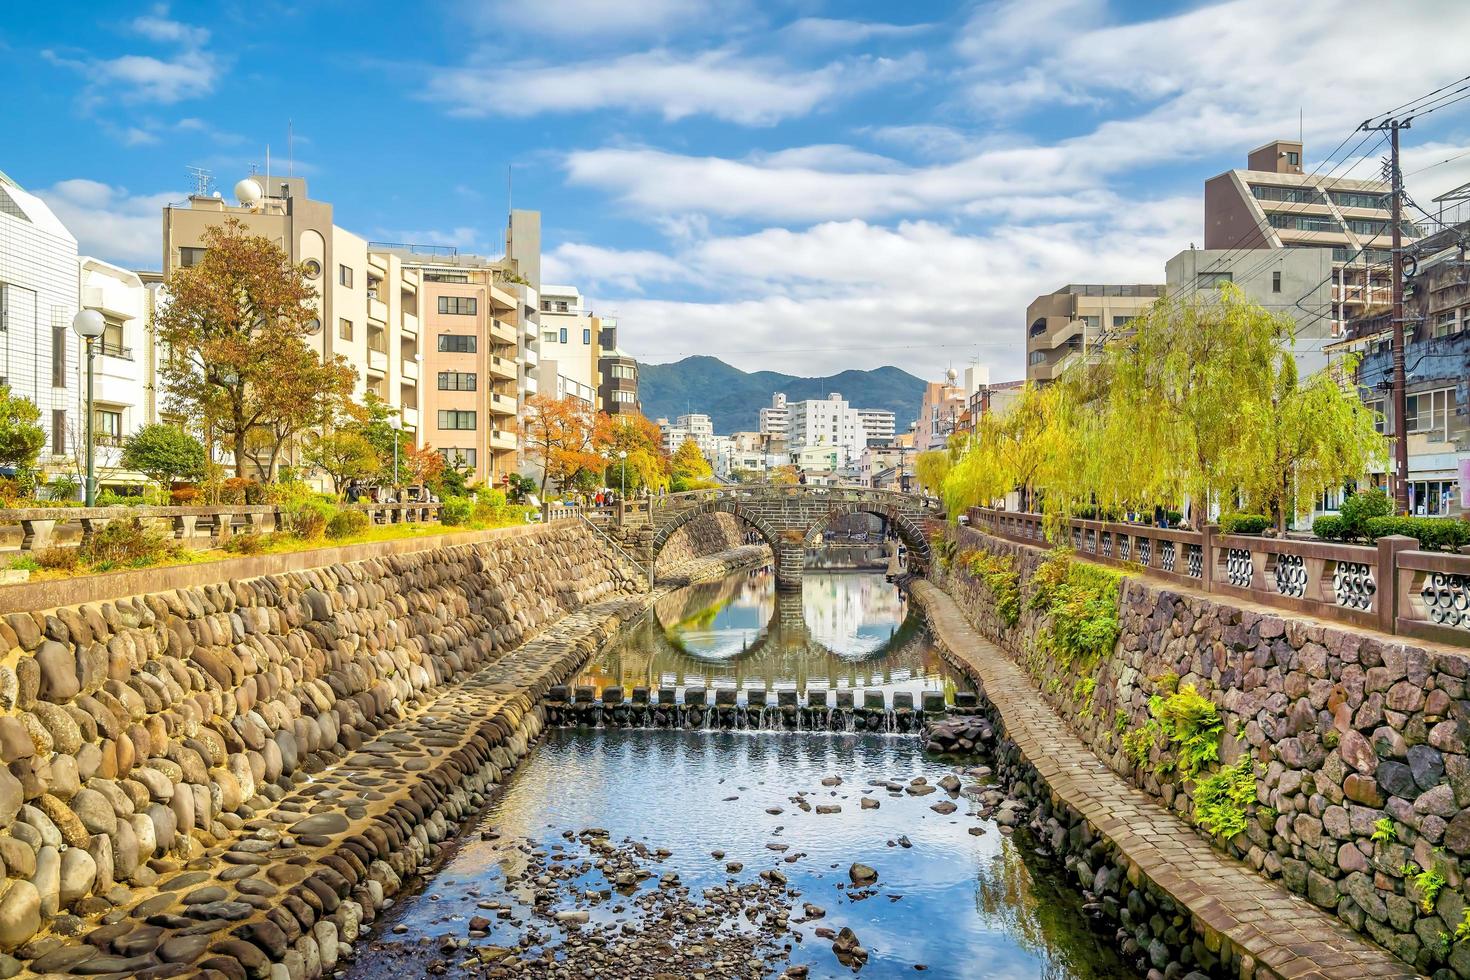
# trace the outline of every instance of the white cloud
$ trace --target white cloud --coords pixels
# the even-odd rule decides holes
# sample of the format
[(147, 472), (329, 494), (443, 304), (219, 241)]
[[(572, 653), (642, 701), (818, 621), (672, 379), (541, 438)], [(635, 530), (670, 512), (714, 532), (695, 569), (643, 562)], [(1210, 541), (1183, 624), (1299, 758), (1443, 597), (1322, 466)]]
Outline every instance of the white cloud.
[(159, 236), (162, 208), (170, 202), (183, 200), (186, 195), (183, 191), (136, 195), (125, 189), (86, 179), (69, 179), (37, 192), (77, 240), (80, 253), (94, 256), (132, 268), (158, 269), (162, 258)]
[(427, 98), (446, 104), (453, 114), (464, 116), (527, 116), (545, 112), (580, 112), (614, 109), (656, 113), (670, 121), (700, 114), (744, 125), (768, 125), (787, 118), (809, 114), (827, 100), (845, 96), (915, 74), (922, 65), (918, 56), (896, 59), (861, 57), (806, 70), (792, 68), (774, 59), (745, 57), (730, 49), (685, 53), (663, 49), (566, 64), (504, 63), (497, 48), (490, 66), (438, 69), (429, 80)]
[(1107, 0), (994, 0), (977, 7), (960, 33), (957, 47), (964, 54), (978, 61), (1010, 62), (1052, 46), (1073, 32), (1085, 30), (1101, 22), (1106, 12)]
[(627, 293), (643, 293), (645, 282), (662, 282), (686, 279), (686, 270), (677, 260), (656, 251), (618, 250), (580, 243), (566, 243), (543, 255), (543, 282), (596, 282)]
[(133, 31), (154, 41), (179, 44), (188, 47), (200, 47), (209, 41), (210, 33), (206, 28), (186, 24), (168, 17), (168, 5), (160, 4), (153, 9), (152, 13), (135, 18), (130, 25)]
[(915, 36), (931, 29), (932, 25), (926, 24), (907, 25), (814, 17), (805, 17), (792, 22), (782, 29), (782, 33), (795, 42), (807, 44), (849, 45), (877, 39), (896, 38)]
[(167, 57), (131, 53), (112, 57), (98, 57), (93, 54), (74, 55), (47, 49), (42, 55), (54, 64), (80, 72), (86, 79), (82, 100), (84, 107), (91, 109), (110, 99), (131, 105), (150, 103), (170, 104), (207, 95), (213, 91), (221, 71), (220, 59), (203, 47), (210, 37), (208, 30), (169, 19), (166, 6), (160, 4), (151, 14), (138, 17), (128, 25), (132, 32), (157, 43), (177, 46), (179, 50)]
[(503, 34), (509, 26), (514, 33), (526, 36), (616, 38), (662, 34), (678, 28), (715, 23), (738, 22), (745, 11), (743, 3), (718, 3), (713, 0), (638, 0), (632, 3), (614, 3), (607, 0), (497, 0), (488, 4), (478, 0), (467, 0), (460, 5), (460, 11), (467, 22), (477, 29), (488, 33)]

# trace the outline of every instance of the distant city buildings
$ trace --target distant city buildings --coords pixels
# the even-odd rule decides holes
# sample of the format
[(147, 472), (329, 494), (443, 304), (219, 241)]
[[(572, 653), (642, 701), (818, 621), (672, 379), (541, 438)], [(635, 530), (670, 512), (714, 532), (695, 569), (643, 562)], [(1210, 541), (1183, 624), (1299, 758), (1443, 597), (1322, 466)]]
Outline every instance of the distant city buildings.
[(1142, 284), (1069, 284), (1033, 300), (1026, 310), (1026, 380), (1038, 384), (1053, 382), (1068, 365), (1081, 356), (1095, 357), (1105, 340), (1128, 330), (1128, 323), (1164, 292), (1164, 285)]

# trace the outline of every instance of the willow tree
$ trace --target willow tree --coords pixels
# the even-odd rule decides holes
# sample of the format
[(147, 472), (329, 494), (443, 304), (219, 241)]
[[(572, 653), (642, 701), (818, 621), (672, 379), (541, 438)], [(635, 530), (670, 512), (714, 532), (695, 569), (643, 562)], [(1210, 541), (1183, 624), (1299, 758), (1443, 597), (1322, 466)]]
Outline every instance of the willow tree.
[(1249, 501), (1271, 516), (1282, 534), (1289, 517), (1310, 506), (1321, 492), (1361, 475), (1386, 458), (1386, 438), (1375, 429), (1374, 414), (1344, 381), (1353, 376), (1353, 362), (1342, 362), (1299, 382), (1295, 359), (1288, 350), (1280, 352), (1272, 385), (1262, 396), (1247, 402), (1239, 419), (1244, 436), (1234, 465), (1239, 485)]
[(951, 468), (951, 453), (946, 449), (935, 449), (918, 453), (915, 458), (914, 467), (915, 478), (921, 487), (935, 496), (941, 493), (946, 477)]
[(1140, 501), (1171, 502), (1187, 496), (1207, 510), (1210, 499), (1233, 494), (1239, 484), (1235, 468), (1249, 434), (1242, 415), (1273, 389), (1280, 352), (1289, 342), (1294, 322), (1248, 301), (1236, 287), (1226, 284), (1216, 297), (1161, 298), (1133, 321), (1134, 334), (1105, 348), (1103, 368), (1107, 378), (1104, 437), (1112, 442), (1111, 452), (1127, 452)]

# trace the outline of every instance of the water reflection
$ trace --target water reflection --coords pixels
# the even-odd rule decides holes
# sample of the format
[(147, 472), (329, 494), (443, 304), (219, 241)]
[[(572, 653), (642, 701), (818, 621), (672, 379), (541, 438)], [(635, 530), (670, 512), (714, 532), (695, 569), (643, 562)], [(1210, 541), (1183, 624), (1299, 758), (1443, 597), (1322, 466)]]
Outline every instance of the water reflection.
[(969, 682), (945, 665), (900, 590), (877, 572), (825, 573), (808, 569), (800, 593), (777, 592), (770, 568), (686, 587), (667, 596), (590, 664), (577, 684), (632, 687), (693, 686), (779, 689), (844, 688), (912, 692), (943, 690), (951, 701), (955, 690), (970, 690)]

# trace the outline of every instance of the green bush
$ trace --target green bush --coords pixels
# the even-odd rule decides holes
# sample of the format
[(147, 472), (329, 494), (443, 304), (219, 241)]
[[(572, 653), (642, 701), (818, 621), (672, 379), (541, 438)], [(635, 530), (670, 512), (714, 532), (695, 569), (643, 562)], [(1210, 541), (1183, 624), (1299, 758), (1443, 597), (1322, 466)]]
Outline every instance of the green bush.
[(1318, 538), (1324, 540), (1342, 540), (1346, 534), (1346, 524), (1340, 516), (1326, 515), (1314, 520), (1312, 527), (1313, 534)]
[(100, 490), (95, 496), (95, 506), (101, 507), (120, 506), (139, 506), (146, 504), (146, 498), (141, 494), (121, 494), (108, 488)]
[(1363, 537), (1366, 532), (1366, 524), (1370, 519), (1389, 516), (1392, 511), (1391, 503), (1385, 491), (1379, 488), (1375, 488), (1351, 494), (1345, 498), (1340, 508), (1340, 514), (1343, 524), (1343, 538), (1354, 539)]
[(110, 520), (82, 546), (83, 558), (94, 563), (130, 564), (139, 568), (175, 555), (179, 547), (168, 532), (151, 526), (137, 516)]
[(1470, 543), (1470, 522), (1454, 518), (1404, 517), (1375, 517), (1366, 520), (1362, 534), (1371, 542), (1383, 537), (1393, 535), (1402, 535), (1415, 538), (1423, 550), (1455, 550)]
[(234, 534), (224, 542), (222, 547), (227, 552), (244, 555), (255, 555), (262, 552), (265, 545), (264, 536), (253, 530)]
[(329, 538), (336, 539), (351, 537), (362, 534), (368, 529), (370, 521), (365, 511), (354, 509), (342, 509), (333, 514), (327, 524), (326, 533)]
[(318, 498), (306, 498), (283, 506), (287, 530), (296, 537), (304, 541), (319, 540), (324, 534), (329, 522), (336, 513), (336, 509), (328, 501)]
[(462, 526), (470, 520), (473, 510), (471, 502), (466, 497), (448, 497), (443, 500), (439, 514), (441, 523), (446, 526)]
[(476, 489), (475, 494), (477, 504), (487, 507), (496, 509), (505, 507), (507, 503), (507, 496), (505, 491), (495, 488), (482, 487)]
[(1227, 840), (1246, 831), (1246, 807), (1256, 800), (1256, 783), (1251, 756), (1245, 755), (1233, 766), (1224, 767), (1197, 781), (1194, 794), (1194, 810), (1195, 822), (1209, 832)]
[(1174, 764), (1185, 779), (1191, 778), (1207, 765), (1217, 761), (1223, 722), (1214, 702), (1199, 694), (1193, 684), (1183, 684), (1176, 693), (1164, 697), (1156, 695), (1150, 699), (1149, 708), (1156, 731), (1165, 737), (1174, 749)]
[(1080, 662), (1082, 670), (1090, 670), (1097, 660), (1111, 651), (1120, 632), (1118, 609), (1122, 575), (1111, 569), (1071, 560), (1064, 552), (1053, 552), (1034, 573), (1030, 582), (1032, 594), (1028, 602), (1029, 608), (1041, 611), (1050, 617), (1048, 636), (1053, 651), (1064, 666), (1070, 668), (1074, 662)]
[(961, 556), (961, 561), (966, 564), (971, 574), (982, 582), (990, 592), (998, 614), (1007, 627), (1014, 627), (1018, 621), (1021, 609), (1020, 581), (1014, 556), (981, 551), (974, 551)]
[(10, 558), (8, 565), (8, 569), (19, 571), (29, 571), (33, 572), (38, 570), (42, 567), (34, 555), (30, 553), (26, 553)]
[(1224, 515), (1219, 519), (1219, 526), (1222, 534), (1258, 535), (1273, 525), (1270, 519), (1263, 515), (1253, 514), (1233, 513)]

